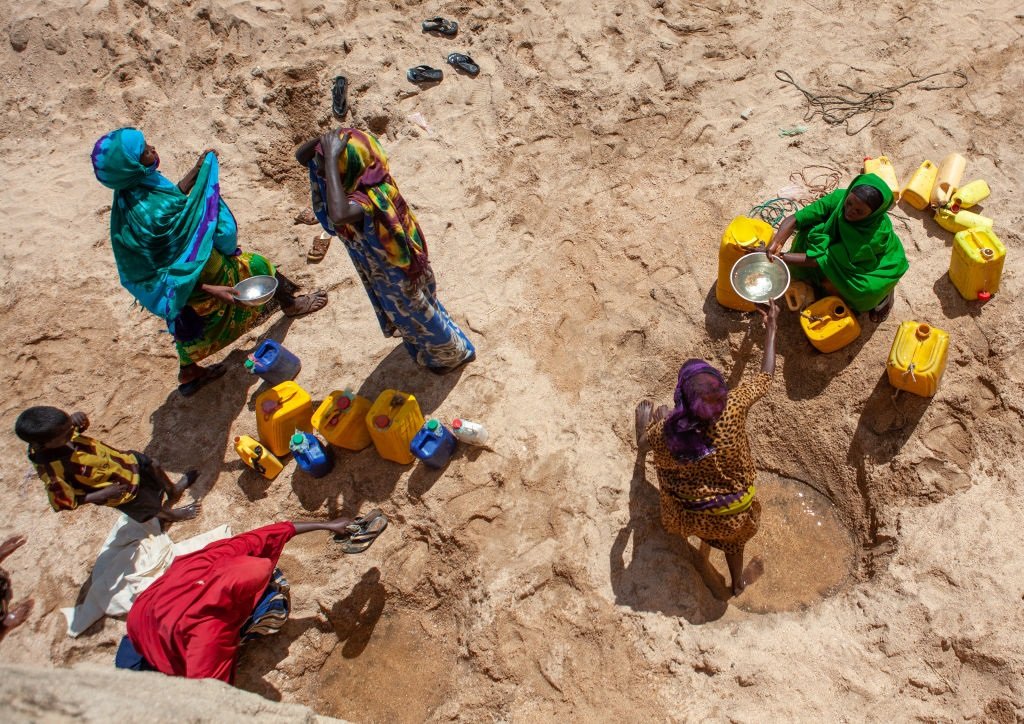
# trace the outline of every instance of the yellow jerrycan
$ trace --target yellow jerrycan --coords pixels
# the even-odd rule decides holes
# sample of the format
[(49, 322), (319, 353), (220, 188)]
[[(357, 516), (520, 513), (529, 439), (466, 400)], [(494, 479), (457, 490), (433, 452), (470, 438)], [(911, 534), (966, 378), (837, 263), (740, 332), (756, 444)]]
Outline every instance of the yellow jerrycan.
[(834, 296), (827, 296), (808, 306), (800, 315), (801, 326), (808, 339), (815, 348), (824, 353), (834, 352), (848, 345), (859, 336), (861, 329), (856, 317), (841, 298)]
[(990, 188), (986, 181), (979, 179), (970, 182), (959, 188), (952, 194), (949, 205), (951, 210), (956, 212), (962, 209), (967, 209), (971, 208), (985, 199), (990, 195)]
[(948, 334), (944, 331), (916, 321), (905, 321), (900, 324), (887, 361), (887, 370), (889, 382), (895, 387), (923, 397), (930, 397), (935, 395), (946, 366), (949, 341)]
[(382, 458), (402, 464), (410, 464), (415, 458), (410, 449), (411, 442), (425, 422), (417, 401), (413, 395), (388, 388), (378, 396), (365, 417), (365, 423), (378, 453)]
[(942, 207), (948, 204), (951, 196), (962, 180), (966, 165), (966, 160), (961, 154), (953, 153), (945, 158), (939, 166), (935, 182), (931, 193), (930, 202), (933, 207)]
[(813, 288), (807, 282), (801, 281), (793, 281), (784, 294), (784, 299), (787, 306), (790, 311), (800, 311), (815, 301), (815, 296)]
[(372, 443), (366, 423), (366, 416), (372, 405), (371, 401), (347, 389), (342, 391), (333, 391), (325, 398), (312, 417), (312, 424), (330, 444), (354, 451), (362, 450)]
[(732, 267), (739, 258), (745, 255), (743, 248), (755, 248), (768, 245), (775, 231), (771, 225), (761, 220), (741, 216), (732, 220), (723, 233), (719, 252), (718, 275), (716, 286), (716, 299), (722, 306), (739, 311), (752, 311), (756, 308), (754, 304), (740, 297), (733, 288), (730, 279)]
[(296, 429), (312, 433), (311, 417), (313, 412), (311, 398), (309, 394), (293, 381), (286, 381), (260, 394), (256, 399), (255, 407), (257, 418), (258, 439), (275, 455), (282, 456), (290, 453), (289, 442)]
[(914, 208), (919, 210), (923, 210), (929, 207), (932, 192), (939, 169), (929, 160), (925, 160), (915, 172), (901, 193), (901, 198)]
[(942, 228), (955, 233), (969, 229), (981, 227), (991, 229), (993, 225), (993, 219), (967, 210), (962, 210), (955, 212), (947, 208), (938, 208), (933, 218)]
[(863, 170), (865, 174), (871, 173), (876, 175), (883, 179), (892, 191), (893, 199), (893, 205), (900, 199), (901, 191), (895, 169), (891, 161), (888, 157), (883, 155), (875, 158), (869, 157), (864, 158)]
[(268, 480), (273, 480), (283, 470), (283, 464), (257, 441), (251, 437), (243, 435), (234, 438), (235, 450), (245, 464)]
[(998, 292), (1005, 258), (1006, 250), (1004, 245), (991, 229), (981, 227), (961, 231), (955, 235), (949, 270), (949, 278), (964, 299), (987, 301), (994, 293)]

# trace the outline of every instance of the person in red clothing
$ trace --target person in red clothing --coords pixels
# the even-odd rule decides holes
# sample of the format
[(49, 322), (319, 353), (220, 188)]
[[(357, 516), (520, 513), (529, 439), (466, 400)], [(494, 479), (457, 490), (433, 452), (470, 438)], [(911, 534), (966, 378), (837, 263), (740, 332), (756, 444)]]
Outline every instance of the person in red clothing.
[[(127, 637), (118, 653), (117, 666), (124, 668), (154, 669), (168, 675), (196, 678), (212, 678), (232, 683), (244, 627), (249, 631), (255, 618), (266, 611), (266, 601), (281, 593), (280, 574), (275, 577), (275, 569), (285, 544), (295, 535), (321, 530), (333, 531), (336, 540), (345, 541), (345, 552), (360, 552), (366, 549), (387, 526), (387, 519), (377, 510), (354, 520), (342, 518), (326, 522), (283, 522), (270, 525), (210, 544), (199, 551), (175, 559), (167, 571), (136, 599), (127, 617)], [(284, 605), (277, 609), (277, 623), (268, 628), (277, 629), (287, 619), (287, 586), (284, 582)]]

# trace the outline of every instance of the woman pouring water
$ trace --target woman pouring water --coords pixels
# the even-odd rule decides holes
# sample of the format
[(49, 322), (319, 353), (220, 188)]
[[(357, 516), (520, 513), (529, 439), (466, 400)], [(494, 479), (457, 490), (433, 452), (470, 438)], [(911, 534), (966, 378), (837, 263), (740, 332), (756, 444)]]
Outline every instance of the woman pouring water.
[(226, 371), (222, 363), (202, 368), (198, 362), (228, 345), (254, 325), (264, 308), (245, 306), (235, 297), (233, 287), (241, 280), (258, 275), (277, 275), (278, 285), (274, 296), (287, 316), (296, 316), (319, 310), (327, 303), (326, 291), (295, 297), (295, 285), (280, 275), (264, 256), (242, 252), (237, 243), (237, 228), (234, 218), (220, 194), (217, 152), (206, 150), (189, 173), (175, 185), (158, 171), (159, 156), (140, 131), (124, 127), (102, 136), (95, 144), (91, 158), (97, 180), (114, 191), (111, 213), (111, 242), (122, 285), (148, 310), (164, 320), (173, 336), (179, 357), (179, 391), (187, 397)]
[[(856, 177), (846, 189), (838, 189), (784, 219), (768, 248), (769, 256), (779, 255), (790, 268), (793, 279), (808, 281), (820, 291), (840, 296), (855, 312), (869, 311), (872, 322), (881, 322), (889, 315), (894, 297), (894, 288), (909, 267), (903, 247), (887, 214), (893, 199), (889, 184), (874, 174), (863, 174)], [(779, 253), (795, 231), (796, 237), (789, 253)]]
[(662, 524), (667, 531), (685, 538), (691, 535), (724, 552), (730, 573), (733, 594), (738, 595), (747, 586), (743, 576), (744, 547), (758, 530), (761, 508), (755, 497), (756, 472), (745, 427), (749, 408), (769, 391), (775, 368), (775, 342), (778, 308), (773, 300), (759, 309), (765, 322), (764, 360), (759, 374), (730, 391), (721, 372), (703, 360), (689, 359), (681, 366), (674, 396), (674, 408), (663, 405), (655, 409), (651, 400), (644, 400), (636, 407), (635, 418), (637, 441), (640, 452), (652, 451), (658, 476)]

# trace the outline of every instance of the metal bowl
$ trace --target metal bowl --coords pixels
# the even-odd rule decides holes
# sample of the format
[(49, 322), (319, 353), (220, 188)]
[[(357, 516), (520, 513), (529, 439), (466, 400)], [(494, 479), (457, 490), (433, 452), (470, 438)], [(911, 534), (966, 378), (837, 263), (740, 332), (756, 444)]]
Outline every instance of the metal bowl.
[(736, 261), (730, 273), (730, 281), (733, 288), (740, 297), (754, 303), (764, 303), (772, 299), (777, 299), (782, 296), (790, 285), (790, 272), (785, 263), (775, 256), (770, 261), (766, 253), (756, 252), (747, 254)]
[(278, 286), (278, 280), (276, 276), (258, 275), (243, 280), (234, 287), (235, 296), (241, 304), (254, 307), (266, 304), (273, 296)]

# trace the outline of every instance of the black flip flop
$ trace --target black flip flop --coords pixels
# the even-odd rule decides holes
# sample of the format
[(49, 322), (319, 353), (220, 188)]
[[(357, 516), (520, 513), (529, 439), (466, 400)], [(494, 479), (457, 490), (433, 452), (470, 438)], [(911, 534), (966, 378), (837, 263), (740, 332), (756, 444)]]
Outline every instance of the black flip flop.
[(455, 21), (449, 21), (439, 16), (422, 21), (422, 26), (423, 32), (435, 32), (448, 37), (454, 37), (458, 31), (458, 23)]
[(416, 84), (425, 83), (433, 83), (440, 82), (443, 78), (443, 72), (428, 65), (421, 65), (408, 69), (407, 76), (409, 81)]
[(206, 373), (201, 377), (179, 385), (178, 390), (181, 395), (185, 397), (189, 397), (197, 393), (203, 387), (207, 384), (223, 376), (227, 372), (227, 367), (225, 363), (217, 363), (206, 368)]
[(340, 75), (335, 77), (332, 92), (332, 109), (334, 116), (341, 121), (348, 110), (348, 101), (347, 97), (348, 81), (345, 76)]
[(479, 65), (475, 63), (471, 57), (467, 55), (459, 53), (451, 53), (447, 58), (447, 63), (471, 76), (475, 76), (479, 73), (480, 69)]

